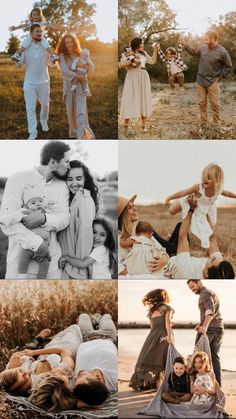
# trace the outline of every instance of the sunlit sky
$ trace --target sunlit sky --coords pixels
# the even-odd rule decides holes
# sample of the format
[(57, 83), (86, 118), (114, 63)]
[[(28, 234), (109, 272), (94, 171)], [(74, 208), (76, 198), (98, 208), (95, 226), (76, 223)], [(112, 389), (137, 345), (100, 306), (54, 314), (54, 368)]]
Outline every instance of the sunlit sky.
[[(119, 280), (119, 322), (128, 322), (132, 321), (141, 322), (148, 322), (146, 311), (142, 303), (142, 299), (147, 292), (157, 288), (163, 288), (167, 290), (171, 300), (170, 305), (175, 309), (174, 322), (184, 322), (189, 321), (198, 322), (199, 318), (198, 298), (188, 287), (185, 280)], [(235, 307), (236, 281), (224, 280), (207, 280), (202, 283), (217, 294), (220, 300), (222, 318), (226, 322), (235, 322)]]
[[(93, 20), (97, 28), (97, 35), (100, 40), (104, 42), (112, 42), (113, 39), (117, 39), (117, 26), (118, 6), (117, 4), (118, 0), (87, 0), (88, 4), (95, 3), (96, 5), (96, 12), (94, 15)], [(30, 12), (34, 3), (34, 0), (25, 0), (21, 1), (17, 0), (8, 0), (1, 5), (0, 22), (0, 51), (3, 51), (9, 38), (10, 34), (8, 27), (12, 25), (18, 26), (22, 20), (25, 20)], [(17, 36), (21, 36), (25, 34), (22, 30), (18, 30), (14, 32)]]
[(235, 0), (212, 0), (208, 1), (204, 0), (166, 0), (166, 2), (172, 10), (176, 12), (177, 16), (177, 21), (180, 27), (184, 32), (201, 35), (209, 28), (209, 19), (213, 22), (218, 21), (219, 15), (224, 15), (228, 12), (232, 11), (236, 11), (236, 4)]
[[(209, 163), (214, 162), (220, 165), (224, 171), (225, 177), (225, 181), (224, 185), (226, 189), (236, 193), (236, 165), (235, 161), (236, 151), (236, 141), (205, 141), (134, 141), (123, 141), (119, 143), (119, 194), (128, 197), (134, 194), (138, 195), (137, 203), (149, 203), (155, 201), (159, 201), (163, 202), (168, 195), (191, 186), (195, 183), (200, 183), (202, 170)], [(219, 201), (234, 202), (236, 205), (236, 200), (221, 197)]]
[[(0, 141), (0, 177), (7, 177), (16, 172), (30, 169), (35, 166), (39, 165), (39, 159), (41, 148), (45, 145), (45, 140), (38, 141), (18, 140), (5, 141)], [(117, 150), (118, 146), (118, 142), (116, 141), (98, 140), (100, 141), (80, 141), (83, 151), (87, 152), (88, 158), (85, 163), (93, 173), (103, 176), (105, 174), (118, 168)], [(75, 139), (71, 141), (67, 140), (63, 142), (69, 143), (72, 151), (76, 142)], [(72, 152), (71, 158), (72, 160), (75, 156)]]

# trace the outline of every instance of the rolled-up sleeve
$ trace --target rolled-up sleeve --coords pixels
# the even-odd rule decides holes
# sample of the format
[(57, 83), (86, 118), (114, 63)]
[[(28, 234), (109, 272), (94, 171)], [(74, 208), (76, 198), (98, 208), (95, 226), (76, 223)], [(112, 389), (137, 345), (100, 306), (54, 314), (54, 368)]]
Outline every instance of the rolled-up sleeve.
[(214, 300), (211, 294), (209, 293), (204, 293), (202, 300), (203, 307), (205, 311), (205, 316), (214, 316), (215, 312), (215, 307)]

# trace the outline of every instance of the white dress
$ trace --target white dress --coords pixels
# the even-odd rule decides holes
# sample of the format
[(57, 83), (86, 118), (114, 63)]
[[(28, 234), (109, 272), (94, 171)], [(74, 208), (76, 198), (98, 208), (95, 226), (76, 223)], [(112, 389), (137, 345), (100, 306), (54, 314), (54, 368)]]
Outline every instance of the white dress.
[[(121, 102), (120, 116), (124, 119), (144, 117), (150, 117), (152, 114), (152, 103), (150, 78), (148, 73), (145, 68), (146, 63), (153, 64), (152, 58), (147, 54), (139, 54), (139, 59), (141, 60), (141, 64), (137, 67), (127, 67), (127, 72), (125, 80), (124, 85)], [(123, 55), (120, 62), (127, 60), (127, 58)]]
[[(209, 388), (212, 390), (214, 390), (214, 385), (211, 377), (209, 373), (206, 373), (202, 375), (197, 374), (194, 382), (194, 386), (201, 386)], [(214, 399), (214, 395), (206, 394), (207, 393), (199, 394), (194, 393), (191, 400), (190, 399), (190, 403), (195, 404), (203, 404), (212, 402)]]
[[(205, 190), (201, 183), (199, 185), (199, 191), (201, 195), (200, 198), (197, 198), (197, 206), (194, 211), (192, 216), (191, 223), (191, 232), (200, 239), (202, 248), (209, 248), (209, 238), (212, 234), (212, 230), (207, 220), (207, 214), (210, 219), (212, 224), (214, 225), (216, 224), (217, 216), (216, 200), (218, 197), (218, 195), (214, 195), (214, 196), (210, 198), (205, 195)], [(190, 208), (188, 200), (188, 197), (184, 197), (179, 200), (180, 204), (182, 208), (182, 215), (183, 219), (186, 218)]]

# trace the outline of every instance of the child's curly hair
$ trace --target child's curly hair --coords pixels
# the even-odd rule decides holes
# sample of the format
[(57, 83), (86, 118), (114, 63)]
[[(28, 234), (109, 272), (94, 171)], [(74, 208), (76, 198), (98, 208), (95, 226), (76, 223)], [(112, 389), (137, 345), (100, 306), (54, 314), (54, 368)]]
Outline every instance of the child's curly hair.
[(202, 364), (205, 363), (205, 372), (207, 372), (211, 371), (211, 368), (208, 355), (204, 352), (196, 352), (193, 357), (191, 363), (189, 370), (189, 374), (192, 378), (194, 381), (196, 377), (198, 371), (196, 370), (195, 365), (196, 358), (200, 358), (202, 362)]

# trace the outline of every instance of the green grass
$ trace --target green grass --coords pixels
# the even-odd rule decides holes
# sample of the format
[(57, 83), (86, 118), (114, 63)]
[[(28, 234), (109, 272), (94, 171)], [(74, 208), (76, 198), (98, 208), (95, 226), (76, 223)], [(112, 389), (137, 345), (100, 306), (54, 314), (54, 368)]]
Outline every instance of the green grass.
[[(88, 107), (89, 121), (97, 139), (117, 139), (117, 79), (117, 59), (114, 51), (109, 55), (93, 55), (93, 59), (95, 66), (95, 71), (88, 76), (89, 80), (89, 84), (92, 94), (87, 100)], [(28, 136), (25, 105), (23, 93), (23, 83), (25, 70), (17, 68), (11, 60), (7, 58), (0, 58), (0, 81), (1, 79), (0, 94), (1, 111), (0, 118), (0, 139), (26, 139)], [(50, 103), (49, 128), (49, 132), (43, 133), (39, 128), (38, 139), (64, 139), (68, 138), (68, 125), (65, 104), (62, 97), (62, 87), (63, 79), (59, 68), (49, 68), (51, 81), (50, 84), (51, 88)], [(36, 112), (39, 114), (39, 105)]]

